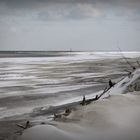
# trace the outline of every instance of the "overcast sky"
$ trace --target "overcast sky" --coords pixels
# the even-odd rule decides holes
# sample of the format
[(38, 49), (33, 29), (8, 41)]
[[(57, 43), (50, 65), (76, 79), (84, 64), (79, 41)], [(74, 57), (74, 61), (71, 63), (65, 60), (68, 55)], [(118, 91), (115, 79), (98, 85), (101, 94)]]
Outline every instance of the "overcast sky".
[(140, 0), (0, 0), (0, 50), (70, 50), (70, 48), (73, 50), (105, 50), (107, 51), (118, 50), (118, 46), (124, 51), (129, 50), (140, 51)]

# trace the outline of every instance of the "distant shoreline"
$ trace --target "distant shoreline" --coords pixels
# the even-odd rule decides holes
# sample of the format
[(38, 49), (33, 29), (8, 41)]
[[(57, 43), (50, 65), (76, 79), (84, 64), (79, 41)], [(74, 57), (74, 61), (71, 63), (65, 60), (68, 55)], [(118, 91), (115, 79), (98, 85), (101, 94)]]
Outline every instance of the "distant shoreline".
[(56, 57), (63, 56), (74, 55), (69, 51), (0, 51), (0, 58), (11, 57)]
[[(89, 53), (87, 52), (92, 53), (101, 53), (99, 52), (103, 53), (107, 53), (105, 52), (112, 53), (121, 53), (118, 51), (0, 51), (0, 58), (13, 57), (53, 57), (68, 56), (72, 56), (77, 54), (75, 53), (81, 53), (79, 52), (83, 53), (85, 52)], [(125, 53), (127, 52), (128, 53), (137, 53), (139, 52), (140, 54), (140, 51), (127, 51), (123, 53)]]

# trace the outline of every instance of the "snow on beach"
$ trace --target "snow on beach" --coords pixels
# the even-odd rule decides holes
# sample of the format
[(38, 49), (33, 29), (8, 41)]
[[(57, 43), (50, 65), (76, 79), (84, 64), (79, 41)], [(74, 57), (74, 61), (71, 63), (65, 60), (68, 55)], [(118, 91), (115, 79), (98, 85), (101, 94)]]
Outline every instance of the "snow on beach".
[[(128, 73), (133, 70), (126, 62), (118, 52), (68, 52), (72, 54), (52, 57), (40, 57), (8, 58), (0, 58), (0, 98), (0, 128), (4, 129), (0, 133), (0, 137), (4, 138), (14, 133), (19, 128), (14, 125), (18, 122), (24, 124), (26, 120), (30, 120), (32, 125), (39, 124), (43, 121), (50, 125), (38, 125), (26, 130), (19, 139), (25, 140), (32, 139), (44, 139), (49, 136), (50, 138), (55, 140), (58, 136), (61, 139), (87, 139), (100, 138), (105, 135), (108, 136), (111, 131), (116, 135), (120, 133), (119, 129), (128, 133), (127, 128), (139, 130), (137, 121), (140, 121), (135, 117), (139, 115), (139, 92), (135, 92), (135, 90), (139, 90), (139, 79), (139, 68), (128, 78)], [(101, 94), (108, 83), (109, 79), (118, 84), (108, 91), (110, 95), (115, 95), (107, 99), (101, 100), (86, 106), (78, 106), (73, 110), (69, 116), (53, 121), (49, 120), (49, 115), (67, 107), (67, 105), (73, 105), (73, 102), (77, 103), (82, 100), (82, 96), (86, 94), (86, 99), (93, 98), (97, 94)], [(130, 63), (137, 67), (139, 66), (136, 62), (140, 56), (140, 52), (125, 52), (124, 54), (128, 59)], [(57, 135), (50, 135), (55, 131)], [(129, 93), (122, 96), (120, 93)], [(121, 84), (117, 82), (123, 79)], [(138, 87), (136, 87), (131, 85), (132, 83)], [(133, 124), (133, 118), (135, 118), (135, 122)], [(108, 131), (103, 133), (103, 129)], [(124, 122), (124, 125), (120, 122)], [(124, 118), (129, 118), (123, 120)], [(38, 135), (31, 134), (33, 133)]]

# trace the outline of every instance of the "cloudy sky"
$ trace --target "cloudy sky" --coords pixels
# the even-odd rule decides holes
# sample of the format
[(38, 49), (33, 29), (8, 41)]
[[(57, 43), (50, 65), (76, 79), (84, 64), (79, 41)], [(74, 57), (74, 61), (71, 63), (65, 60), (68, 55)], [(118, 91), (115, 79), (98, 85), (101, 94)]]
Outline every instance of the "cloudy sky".
[(73, 50), (107, 50), (118, 50), (118, 45), (122, 50), (135, 51), (140, 51), (140, 0), (0, 0), (0, 50), (70, 50), (70, 48)]

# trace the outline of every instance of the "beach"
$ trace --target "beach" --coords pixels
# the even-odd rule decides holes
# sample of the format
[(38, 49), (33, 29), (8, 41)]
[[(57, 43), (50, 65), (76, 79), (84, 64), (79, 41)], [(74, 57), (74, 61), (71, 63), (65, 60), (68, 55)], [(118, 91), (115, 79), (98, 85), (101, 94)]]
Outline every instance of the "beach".
[(45, 140), (47, 137), (51, 140), (61, 139), (63, 140), (68, 139), (75, 140), (77, 139), (82, 140), (89, 139), (87, 140), (98, 139), (104, 140), (109, 139), (127, 139), (125, 140), (134, 139), (139, 139), (140, 137), (139, 132), (140, 128), (139, 119), (140, 112), (139, 105), (139, 96), (128, 94), (130, 95), (122, 96), (114, 96), (102, 102), (97, 102), (92, 104), (88, 106), (80, 107), (75, 111), (73, 111), (71, 115), (68, 117), (59, 119), (55, 121), (50, 122), (53, 124), (37, 125), (32, 128), (27, 129), (22, 136), (19, 137), (19, 140), (36, 140), (40, 139)]
[[(109, 79), (116, 83), (128, 76), (129, 72), (133, 71), (131, 66), (126, 62), (120, 53), (116, 52), (69, 52), (69, 56), (64, 52), (60, 55), (56, 54), (50, 57), (46, 56), (40, 57), (1, 57), (0, 60), (0, 123), (0, 139), (35, 140), (41, 139), (44, 140), (48, 137), (53, 140), (58, 139), (70, 139), (72, 140), (77, 139), (81, 140), (88, 139), (108, 139), (121, 137), (120, 139), (140, 138), (139, 133), (139, 117), (140, 113), (139, 104), (140, 97), (139, 96), (139, 91), (128, 91), (124, 94), (120, 94), (120, 90), (118, 90), (118, 95), (115, 89), (116, 94), (106, 99), (97, 101), (85, 106), (78, 105), (77, 102), (82, 100), (83, 96), (90, 98), (103, 91), (108, 84)], [(124, 52), (123, 55), (125, 55), (132, 66), (139, 67), (137, 63), (140, 57), (140, 52)], [(53, 120), (53, 114), (63, 112), (65, 108), (70, 107), (71, 103), (72, 103), (72, 112), (67, 116)], [(24, 125), (28, 119), (30, 121), (31, 127), (25, 130), (20, 128), (15, 124), (20, 124)], [(76, 105), (73, 106), (74, 102)]]

